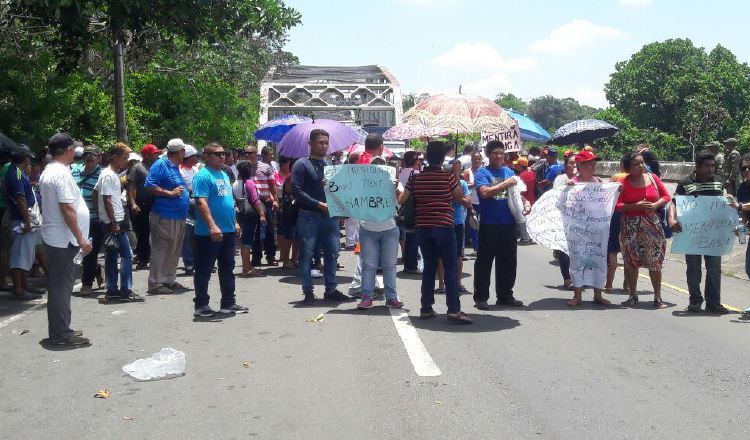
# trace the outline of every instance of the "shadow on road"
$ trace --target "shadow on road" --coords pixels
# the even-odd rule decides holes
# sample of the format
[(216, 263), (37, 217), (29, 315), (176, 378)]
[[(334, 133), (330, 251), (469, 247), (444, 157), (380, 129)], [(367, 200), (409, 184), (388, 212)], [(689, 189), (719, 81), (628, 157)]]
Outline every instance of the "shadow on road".
[(339, 315), (350, 315), (373, 316), (377, 316), (390, 317), (390, 311), (386, 306), (382, 305), (377, 305), (372, 308), (364, 310), (358, 310), (354, 304), (351, 308), (343, 309), (337, 309), (331, 310), (326, 314)]
[[(286, 284), (301, 285), (302, 281), (300, 277), (294, 276), (286, 276), (279, 279), (278, 282)], [(339, 285), (350, 284), (353, 278), (349, 276), (336, 276), (336, 283)], [(324, 278), (320, 278), (313, 278), (313, 285), (324, 285)]]
[(92, 344), (72, 346), (68, 345), (53, 345), (49, 343), (49, 339), (46, 338), (39, 341), (39, 345), (44, 349), (50, 351), (67, 351), (91, 347)]
[[(688, 311), (687, 309), (683, 310), (673, 311), (672, 315), (676, 317), (705, 317), (716, 318), (724, 316), (719, 314), (709, 313), (702, 311), (697, 313)], [(739, 313), (730, 311), (729, 315), (739, 315)]]
[(420, 319), (418, 316), (410, 315), (412, 325), (416, 328), (429, 331), (456, 333), (478, 333), (493, 332), (513, 329), (521, 325), (520, 321), (507, 317), (488, 314), (468, 314), (474, 323), (471, 325), (464, 325), (449, 323), (444, 313), (435, 318), (424, 320)]
[(318, 298), (314, 304), (304, 304), (302, 298), (298, 301), (294, 301), (287, 303), (293, 306), (293, 308), (310, 308), (308, 309), (317, 308), (322, 308), (335, 309), (342, 305), (351, 304), (355, 301), (343, 302), (338, 302), (326, 301), (322, 298)]
[(594, 304), (590, 296), (588, 298), (584, 295), (582, 304), (576, 307), (571, 307), (566, 304), (570, 298), (547, 298), (530, 303), (528, 307), (533, 310), (567, 310), (571, 311), (582, 310), (616, 310), (625, 309), (626, 307), (620, 305), (619, 303), (615, 302), (608, 306)]
[(0, 296), (0, 321), (6, 317), (23, 313), (32, 308), (46, 302), (46, 298), (44, 297), (39, 300), (22, 301), (10, 298), (10, 294)]

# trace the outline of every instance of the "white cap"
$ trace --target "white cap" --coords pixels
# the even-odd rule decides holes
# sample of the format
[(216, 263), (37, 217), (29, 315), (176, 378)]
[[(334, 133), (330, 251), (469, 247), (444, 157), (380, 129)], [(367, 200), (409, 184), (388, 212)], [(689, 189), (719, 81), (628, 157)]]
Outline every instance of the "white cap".
[(80, 158), (83, 156), (84, 152), (84, 147), (82, 146), (78, 146), (74, 148), (74, 152), (75, 158)]
[(178, 138), (174, 138), (169, 140), (167, 146), (167, 150), (170, 152), (177, 152), (184, 149), (185, 145), (182, 139)]
[(138, 154), (134, 152), (132, 152), (129, 154), (128, 161), (134, 161), (132, 160), (138, 161), (142, 161), (142, 157)]
[(198, 154), (198, 152), (196, 148), (191, 145), (187, 144), (185, 146), (185, 154), (184, 158), (188, 158)]

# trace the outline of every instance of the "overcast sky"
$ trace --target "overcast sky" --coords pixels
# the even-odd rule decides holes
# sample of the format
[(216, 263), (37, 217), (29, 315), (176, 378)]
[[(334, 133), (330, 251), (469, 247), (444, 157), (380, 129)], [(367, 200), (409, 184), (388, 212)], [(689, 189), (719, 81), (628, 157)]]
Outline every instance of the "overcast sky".
[(287, 4), (301, 11), (303, 24), (292, 30), (287, 49), (299, 57), (301, 64), (324, 65), (355, 65), (378, 64), (389, 68), (399, 81), (403, 92), (454, 92), (461, 84), (464, 92), (493, 97), (499, 92), (513, 93), (526, 99), (548, 94), (558, 97), (573, 97), (585, 104), (600, 107), (608, 105), (603, 90), (616, 62), (626, 60), (645, 44), (670, 38), (689, 38), (698, 46), (710, 49), (720, 44), (730, 49), (743, 63), (750, 60), (750, 2), (740, 0), (703, 2), (668, 0), (486, 1), (474, 0), (286, 0)]

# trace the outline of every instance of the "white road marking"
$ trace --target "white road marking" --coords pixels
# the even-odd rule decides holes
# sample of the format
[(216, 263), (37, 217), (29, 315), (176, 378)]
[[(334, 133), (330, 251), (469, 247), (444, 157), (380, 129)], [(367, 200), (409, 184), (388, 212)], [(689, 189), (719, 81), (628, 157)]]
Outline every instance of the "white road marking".
[[(43, 299), (38, 303), (21, 313), (12, 316), (1, 322), (0, 323), (0, 329), (6, 327), (12, 323), (21, 319), (25, 316), (29, 314), (43, 306), (47, 304), (47, 300)], [(80, 289), (83, 284), (79, 283), (74, 286), (73, 291), (81, 290)]]
[(397, 332), (401, 338), (410, 360), (417, 375), (423, 377), (429, 377), (440, 376), (442, 373), (431, 357), (418, 335), (416, 330), (413, 326), (407, 313), (402, 309), (390, 309), (391, 316), (396, 328)]

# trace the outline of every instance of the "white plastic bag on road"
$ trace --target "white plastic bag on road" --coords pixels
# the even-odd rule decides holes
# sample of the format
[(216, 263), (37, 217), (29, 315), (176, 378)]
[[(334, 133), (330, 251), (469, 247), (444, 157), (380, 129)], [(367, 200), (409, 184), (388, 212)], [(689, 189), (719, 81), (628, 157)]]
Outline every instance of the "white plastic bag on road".
[(152, 380), (166, 379), (184, 375), (186, 364), (185, 353), (171, 348), (163, 348), (158, 352), (154, 353), (151, 357), (143, 359), (139, 359), (122, 367), (122, 371), (136, 379), (145, 381)]

